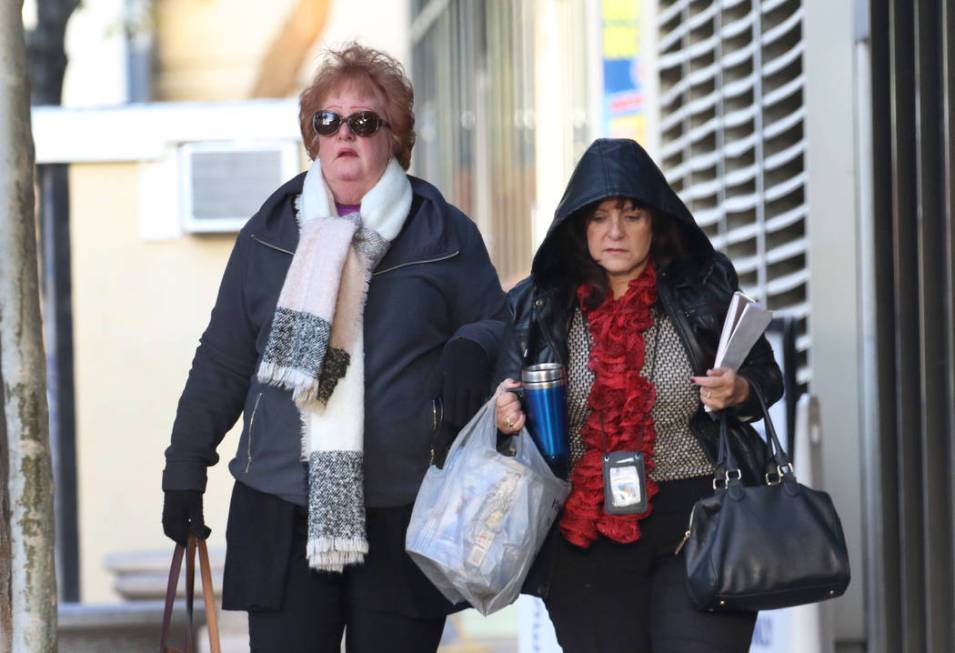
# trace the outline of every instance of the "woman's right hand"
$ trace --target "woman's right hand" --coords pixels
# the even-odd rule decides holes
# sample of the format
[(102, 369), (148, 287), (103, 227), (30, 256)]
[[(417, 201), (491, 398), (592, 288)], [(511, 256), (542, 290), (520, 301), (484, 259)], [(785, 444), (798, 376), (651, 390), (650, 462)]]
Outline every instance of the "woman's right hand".
[(203, 493), (199, 490), (165, 490), (162, 514), (162, 524), (165, 535), (181, 546), (186, 547), (189, 534), (202, 539), (207, 539), (212, 531), (205, 525), (203, 513)]
[(500, 383), (495, 393), (496, 403), (495, 417), (498, 430), (503, 434), (512, 435), (519, 433), (524, 426), (526, 418), (517, 395), (509, 390), (521, 387), (521, 383), (512, 379), (506, 379)]

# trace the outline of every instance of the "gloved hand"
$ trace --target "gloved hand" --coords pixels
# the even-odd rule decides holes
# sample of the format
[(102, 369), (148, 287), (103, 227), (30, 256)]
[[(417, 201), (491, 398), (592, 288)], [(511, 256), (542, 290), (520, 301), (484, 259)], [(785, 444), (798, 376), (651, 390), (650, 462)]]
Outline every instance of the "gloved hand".
[(204, 524), (202, 491), (196, 490), (166, 490), (164, 494), (164, 500), (162, 514), (162, 524), (165, 535), (181, 546), (186, 546), (188, 538), (190, 534), (202, 539), (207, 539), (211, 533), (211, 529)]
[(452, 426), (459, 428), (464, 426), (478, 410), (489, 395), (491, 376), (491, 362), (481, 346), (467, 339), (459, 339), (449, 342), (445, 347), (441, 361), (442, 385), (441, 394), (444, 407), (444, 420)]

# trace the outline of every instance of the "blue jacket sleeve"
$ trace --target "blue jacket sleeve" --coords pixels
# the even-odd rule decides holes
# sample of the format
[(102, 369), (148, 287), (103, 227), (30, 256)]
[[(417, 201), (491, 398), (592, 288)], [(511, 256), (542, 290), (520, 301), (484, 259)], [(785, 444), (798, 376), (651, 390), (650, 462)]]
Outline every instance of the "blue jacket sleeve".
[(463, 275), (451, 300), (453, 324), (457, 325), (457, 329), (449, 341), (462, 338), (470, 340), (482, 347), (492, 364), (496, 360), (508, 313), (505, 298), (496, 270), (491, 262), (482, 238), (475, 224), (466, 218), (459, 270)]
[(257, 358), (256, 345), (256, 330), (245, 309), (244, 290), (249, 251), (249, 237), (241, 231), (229, 259), (209, 322), (196, 351), (183, 393), (180, 398), (173, 427), (170, 446), (165, 451), (166, 464), (162, 481), (163, 490), (205, 490), (206, 468), (218, 461), (217, 446), (241, 414)]

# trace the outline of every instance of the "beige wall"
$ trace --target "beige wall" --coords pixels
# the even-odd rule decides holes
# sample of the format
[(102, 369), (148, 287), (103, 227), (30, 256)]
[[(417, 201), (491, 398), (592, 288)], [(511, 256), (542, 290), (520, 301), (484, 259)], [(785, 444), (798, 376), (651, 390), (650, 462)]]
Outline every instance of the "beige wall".
[[(160, 487), (163, 456), (178, 401), (198, 338), (207, 321), (234, 235), (210, 237), (187, 236), (172, 241), (143, 241), (137, 222), (139, 164), (75, 164), (70, 168), (77, 418), (79, 508), (82, 600), (95, 602), (116, 600), (103, 560), (111, 552), (151, 549), (171, 550), (160, 525), (162, 495)], [(230, 433), (220, 448), (223, 461), (211, 470), (206, 499), (206, 518), (213, 531), (211, 546), (224, 545), (225, 520), (231, 483), (225, 463), (232, 455), (237, 438)]]
[[(244, 99), (250, 97), (265, 54), (300, 0), (201, 0), (166, 0), (158, 5), (157, 48), (159, 71), (157, 81), (158, 98), (164, 101)], [(329, 5), (324, 30), (305, 58), (299, 74), (299, 83), (292, 96), (306, 85), (322, 48), (353, 39), (388, 52), (407, 65), (410, 50), (409, 27), (410, 10), (408, 0), (373, 0), (362, 4), (360, 9), (346, 0), (307, 0), (319, 5)]]
[(257, 75), (260, 62), (272, 36), (282, 25), (286, 13), (296, 4), (296, 0), (202, 0), (167, 0), (157, 5), (158, 76), (156, 81), (159, 99), (166, 101), (197, 100), (228, 100), (248, 97)]

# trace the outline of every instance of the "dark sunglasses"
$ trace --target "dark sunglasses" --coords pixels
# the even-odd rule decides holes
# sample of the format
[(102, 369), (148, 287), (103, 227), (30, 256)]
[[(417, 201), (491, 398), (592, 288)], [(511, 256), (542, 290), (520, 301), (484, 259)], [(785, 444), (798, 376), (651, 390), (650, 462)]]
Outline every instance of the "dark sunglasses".
[(330, 136), (336, 134), (343, 122), (347, 123), (351, 131), (359, 137), (370, 137), (382, 127), (389, 127), (388, 123), (381, 118), (378, 114), (372, 111), (357, 111), (344, 118), (334, 111), (317, 111), (312, 117), (312, 126), (319, 135)]

